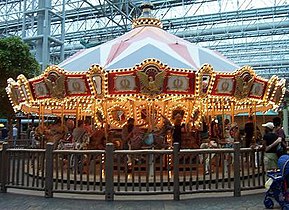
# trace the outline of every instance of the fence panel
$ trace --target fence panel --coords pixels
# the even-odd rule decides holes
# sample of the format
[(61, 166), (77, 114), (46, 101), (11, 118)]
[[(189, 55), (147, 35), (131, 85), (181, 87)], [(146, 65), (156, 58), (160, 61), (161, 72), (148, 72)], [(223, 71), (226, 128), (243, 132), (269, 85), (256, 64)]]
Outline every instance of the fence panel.
[(7, 149), (8, 157), (8, 170), (7, 183), (7, 187), (12, 188), (16, 188), (36, 190), (44, 190), (45, 182), (45, 150), (41, 149)]
[[(42, 149), (9, 149), (5, 149), (6, 152), (0, 151), (0, 163), (1, 171), (0, 180), (2, 192), (5, 192), (7, 187), (34, 190), (49, 190), (52, 198), (53, 192), (62, 193), (80, 193), (105, 195), (106, 200), (114, 200), (113, 195), (138, 195), (169, 194), (174, 195), (174, 199), (178, 200), (181, 194), (186, 194), (210, 192), (233, 192), (238, 197), (240, 190), (249, 190), (263, 187), (265, 182), (264, 163), (263, 159), (264, 153), (260, 151), (247, 148), (200, 149), (162, 150), (147, 149), (145, 150), (117, 150), (113, 151), (113, 145), (107, 145), (107, 151), (103, 150), (54, 150), (49, 153)], [(50, 174), (50, 187), (45, 181), (45, 177)], [(106, 192), (106, 186), (109, 186), (109, 192)], [(51, 159), (47, 157), (51, 154)], [(234, 160), (238, 160), (236, 165)], [(45, 173), (49, 171), (52, 173)]]
[(53, 182), (53, 192), (61, 192), (95, 194), (104, 194), (105, 190), (104, 173), (104, 164), (105, 150), (55, 150), (53, 153), (54, 164), (53, 175), (54, 184)]
[(21, 148), (25, 148), (27, 149), (32, 147), (31, 143), (32, 145), (31, 139), (16, 139), (16, 141), (12, 140), (10, 140), (6, 141), (8, 142), (9, 148), (16, 148), (20, 149)]
[(262, 188), (264, 187), (266, 176), (264, 165), (264, 152), (257, 150), (249, 148), (241, 148), (240, 160), (240, 164), (241, 188), (242, 190), (246, 190)]
[(148, 150), (116, 150), (114, 154), (114, 189), (116, 195), (129, 194), (162, 194), (173, 193), (173, 183), (172, 162), (172, 158), (173, 150), (156, 150), (150, 149)]
[(180, 192), (182, 194), (186, 194), (206, 192), (218, 192), (233, 191), (233, 167), (232, 163), (233, 159), (233, 149), (187, 149), (183, 150), (180, 150), (179, 161), (179, 170)]

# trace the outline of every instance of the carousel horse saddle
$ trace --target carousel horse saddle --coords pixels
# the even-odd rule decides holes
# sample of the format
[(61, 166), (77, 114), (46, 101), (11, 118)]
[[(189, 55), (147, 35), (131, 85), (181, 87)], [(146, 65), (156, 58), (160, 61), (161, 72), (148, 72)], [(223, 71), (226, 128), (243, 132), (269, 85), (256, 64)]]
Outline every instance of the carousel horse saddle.
[(153, 133), (152, 133), (148, 134), (148, 136), (144, 139), (144, 143), (149, 146), (153, 144), (154, 142), (154, 137)]

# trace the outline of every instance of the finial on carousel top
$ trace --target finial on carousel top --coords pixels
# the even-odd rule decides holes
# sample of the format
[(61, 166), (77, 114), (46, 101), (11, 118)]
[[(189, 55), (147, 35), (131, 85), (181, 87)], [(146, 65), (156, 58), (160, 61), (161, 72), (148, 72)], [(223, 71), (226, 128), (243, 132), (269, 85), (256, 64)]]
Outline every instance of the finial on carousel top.
[(133, 20), (132, 24), (132, 28), (134, 28), (146, 26), (153, 26), (161, 28), (163, 27), (162, 24), (162, 22), (160, 20), (153, 17), (152, 16), (151, 10), (153, 9), (153, 4), (149, 1), (151, 0), (145, 0), (147, 1), (143, 1), (142, 6), (141, 4), (142, 13), (140, 17), (134, 20)]
[(152, 17), (151, 10), (153, 9), (153, 5), (149, 0), (147, 1), (143, 1), (143, 2), (140, 8), (142, 9), (142, 12), (141, 17)]

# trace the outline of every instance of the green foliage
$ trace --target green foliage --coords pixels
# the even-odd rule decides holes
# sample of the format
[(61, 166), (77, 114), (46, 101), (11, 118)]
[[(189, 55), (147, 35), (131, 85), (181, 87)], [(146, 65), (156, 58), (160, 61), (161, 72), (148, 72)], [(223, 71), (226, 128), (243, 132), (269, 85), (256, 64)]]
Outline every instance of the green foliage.
[(23, 74), (28, 78), (32, 78), (40, 73), (40, 66), (36, 60), (31, 54), (29, 50), (29, 46), (22, 41), (19, 37), (9, 37), (0, 39), (0, 75), (1, 73), (0, 80), (0, 103), (1, 107), (0, 112), (0, 117), (11, 117), (14, 113), (5, 90), (5, 88), (7, 85), (7, 79), (12, 78), (16, 81), (18, 75)]

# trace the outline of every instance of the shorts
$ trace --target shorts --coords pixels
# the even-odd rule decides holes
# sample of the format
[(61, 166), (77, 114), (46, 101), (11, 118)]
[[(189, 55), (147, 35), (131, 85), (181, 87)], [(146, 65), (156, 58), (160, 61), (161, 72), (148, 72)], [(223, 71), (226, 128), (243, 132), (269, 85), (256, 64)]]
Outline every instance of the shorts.
[(266, 171), (274, 169), (277, 169), (278, 168), (277, 164), (278, 160), (277, 154), (275, 153), (265, 153), (264, 156), (264, 161), (265, 169)]

